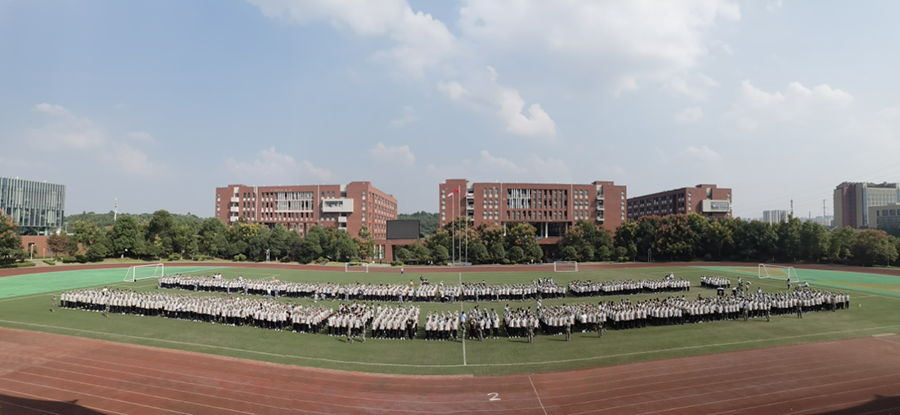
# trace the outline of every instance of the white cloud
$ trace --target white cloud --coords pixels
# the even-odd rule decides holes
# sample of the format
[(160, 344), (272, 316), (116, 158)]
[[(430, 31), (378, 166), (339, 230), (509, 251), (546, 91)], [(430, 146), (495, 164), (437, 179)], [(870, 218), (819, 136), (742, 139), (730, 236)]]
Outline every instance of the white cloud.
[(766, 6), (766, 10), (770, 12), (774, 12), (779, 10), (782, 8), (783, 4), (783, 0), (775, 0), (777, 1), (769, 2)]
[(809, 89), (797, 82), (790, 83), (784, 92), (778, 92), (770, 93), (753, 86), (749, 80), (745, 80), (741, 84), (738, 101), (726, 115), (726, 118), (732, 120), (742, 131), (753, 131), (766, 124), (793, 123), (804, 123), (815, 115), (822, 117), (844, 110), (852, 104), (854, 100), (853, 96), (848, 93), (838, 89), (834, 89), (825, 84)]
[(124, 173), (131, 176), (146, 178), (173, 177), (175, 173), (166, 166), (156, 164), (151, 162), (146, 154), (141, 150), (124, 143), (113, 142), (110, 146), (110, 153), (108, 158), (114, 164), (116, 173)]
[(31, 144), (46, 150), (82, 149), (104, 145), (107, 141), (107, 137), (100, 127), (90, 119), (83, 117), (78, 117), (73, 113), (62, 106), (43, 103), (35, 106), (35, 111), (56, 116), (59, 120), (52, 124), (37, 128), (30, 129)]
[(680, 124), (687, 124), (696, 122), (703, 118), (704, 114), (702, 108), (698, 106), (694, 107), (686, 108), (674, 116), (675, 121)]
[(480, 153), (479, 165), (486, 170), (510, 174), (521, 174), (526, 172), (526, 170), (518, 166), (508, 159), (491, 155), (488, 151), (482, 150)]
[(308, 160), (304, 160), (301, 164), (306, 172), (317, 178), (318, 178), (324, 181), (332, 180), (333, 175), (330, 171), (324, 168), (318, 167)]
[(687, 96), (694, 99), (701, 100), (705, 99), (705, 94), (702, 89), (696, 86), (688, 84), (688, 82), (682, 78), (675, 76), (665, 85), (668, 89), (676, 93)]
[(686, 151), (688, 155), (698, 160), (708, 162), (717, 162), (721, 160), (721, 156), (716, 152), (710, 148), (706, 145), (699, 147), (695, 147), (691, 146), (686, 148)]
[(239, 162), (233, 159), (226, 160), (226, 165), (231, 172), (238, 176), (247, 175), (269, 176), (278, 179), (286, 178), (297, 173), (298, 168), (296, 162), (292, 156), (278, 153), (274, 146), (267, 149), (260, 150), (258, 158), (250, 162)]
[(130, 132), (126, 135), (129, 139), (135, 142), (145, 144), (151, 144), (155, 143), (155, 140), (151, 134), (146, 132)]
[(469, 89), (456, 81), (445, 83), (438, 83), (438, 89), (453, 100), (461, 102), (480, 112), (491, 113), (498, 119), (508, 133), (531, 138), (542, 141), (553, 142), (557, 136), (556, 124), (547, 112), (537, 102), (528, 106), (526, 114), (526, 103), (517, 89), (506, 87), (497, 82), (498, 74), (495, 68), (487, 66), (485, 72), (478, 72), (470, 74), (466, 82), (472, 85)]
[(247, 0), (252, 4), (258, 7), (264, 15), (270, 18), (283, 18), (302, 25), (315, 20), (326, 20), (334, 27), (340, 30), (347, 29), (360, 36), (388, 36), (394, 43), (394, 47), (376, 52), (374, 58), (394, 61), (400, 70), (409, 75), (422, 78), (426, 69), (432, 67), (453, 56), (457, 53), (456, 39), (442, 22), (425, 13), (413, 11), (405, 0), (389, 0), (374, 2), (358, 0), (333, 1), (327, 0), (294, 1), (290, 0)]
[(438, 90), (446, 95), (453, 100), (459, 100), (471, 94), (459, 83), (455, 81), (449, 82), (438, 82), (437, 86)]
[(425, 170), (431, 176), (442, 179), (450, 177), (465, 177), (478, 181), (529, 181), (559, 183), (570, 183), (572, 179), (567, 166), (563, 160), (548, 157), (544, 158), (533, 154), (518, 163), (505, 157), (496, 156), (483, 149), (475, 160), (464, 159), (458, 163), (444, 166), (428, 165)]
[(69, 116), (71, 115), (70, 111), (63, 107), (63, 106), (46, 103), (43, 103), (35, 105), (34, 110), (38, 112), (44, 113), (57, 116)]
[(539, 104), (535, 103), (528, 107), (528, 115), (523, 114), (523, 110), (525, 106), (525, 101), (520, 96), (518, 91), (514, 89), (500, 87), (498, 93), (498, 102), (500, 109), (498, 115), (506, 123), (506, 131), (513, 134), (525, 136), (547, 138), (551, 140), (556, 137), (556, 124), (542, 108)]
[(414, 109), (410, 106), (403, 106), (403, 114), (398, 118), (390, 121), (390, 125), (393, 127), (400, 127), (413, 122), (417, 119), (415, 113)]
[(526, 59), (537, 66), (551, 67), (556, 74), (579, 75), (575, 79), (608, 77), (617, 92), (633, 89), (645, 79), (666, 81), (672, 76), (690, 70), (707, 51), (705, 35), (719, 20), (741, 20), (740, 8), (736, 2), (724, 0), (642, 1), (614, 2), (578, 1), (556, 2), (509, 2), (497, 0), (467, 0), (460, 11), (459, 25), (465, 39), (486, 56)]
[(398, 146), (386, 146), (380, 141), (375, 147), (369, 150), (370, 155), (377, 160), (383, 162), (404, 164), (410, 166), (414, 165), (415, 161), (415, 157), (408, 145)]

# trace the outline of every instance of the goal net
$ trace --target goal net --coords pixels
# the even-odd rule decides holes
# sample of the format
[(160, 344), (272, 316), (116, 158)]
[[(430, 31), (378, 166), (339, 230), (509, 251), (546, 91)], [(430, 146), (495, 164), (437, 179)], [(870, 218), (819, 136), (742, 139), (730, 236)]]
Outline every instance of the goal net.
[(154, 278), (158, 278), (165, 275), (164, 264), (160, 263), (158, 264), (136, 265), (128, 268), (124, 281), (133, 282), (141, 279)]
[(554, 272), (578, 272), (578, 265), (577, 261), (557, 261), (553, 263), (554, 268)]
[(345, 272), (356, 272), (369, 273), (369, 264), (364, 262), (349, 262), (345, 264)]
[(799, 283), (800, 280), (794, 267), (764, 264), (758, 264), (758, 277), (762, 279), (773, 279), (784, 280), (788, 279), (793, 283)]

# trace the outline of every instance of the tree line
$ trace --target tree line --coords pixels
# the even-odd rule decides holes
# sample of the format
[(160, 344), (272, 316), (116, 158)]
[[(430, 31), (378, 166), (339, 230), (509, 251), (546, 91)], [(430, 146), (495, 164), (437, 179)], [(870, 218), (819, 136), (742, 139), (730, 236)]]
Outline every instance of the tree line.
[[(475, 264), (497, 264), (526, 263), (552, 260), (597, 261), (716, 261), (836, 263), (858, 265), (890, 265), (898, 259), (900, 238), (881, 230), (855, 231), (849, 228), (830, 230), (825, 226), (791, 217), (786, 222), (774, 223), (727, 218), (712, 220), (693, 213), (685, 215), (649, 216), (622, 224), (613, 232), (588, 221), (579, 221), (569, 228), (558, 244), (544, 247), (539, 244), (535, 227), (525, 223), (475, 226), (470, 218), (457, 218), (419, 241), (398, 249), (395, 257), (402, 263), (435, 264), (466, 261)], [(356, 236), (328, 227), (312, 227), (305, 237), (280, 225), (272, 227), (242, 220), (231, 226), (216, 218), (180, 220), (165, 210), (158, 210), (143, 221), (139, 216), (123, 214), (111, 225), (104, 227), (86, 220), (74, 221), (69, 233), (48, 237), (48, 246), (56, 255), (79, 261), (98, 261), (105, 258), (168, 259), (172, 260), (213, 258), (253, 261), (277, 261), (308, 263), (320, 261), (356, 261), (372, 259), (375, 243), (371, 233), (364, 227)], [(0, 223), (0, 262), (12, 262), (26, 258), (12, 222), (5, 218)]]

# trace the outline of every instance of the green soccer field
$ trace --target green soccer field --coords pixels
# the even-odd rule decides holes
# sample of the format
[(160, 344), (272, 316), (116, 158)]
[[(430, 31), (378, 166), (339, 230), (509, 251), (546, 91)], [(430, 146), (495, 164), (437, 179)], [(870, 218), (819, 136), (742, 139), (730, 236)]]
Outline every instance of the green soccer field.
[[(0, 326), (7, 327), (303, 366), (356, 371), (422, 375), (511, 373), (563, 370), (683, 356), (900, 332), (900, 297), (890, 292), (900, 278), (870, 274), (840, 276), (848, 281), (836, 285), (837, 274), (829, 276), (828, 286), (816, 287), (851, 294), (851, 309), (834, 312), (807, 313), (802, 320), (792, 316), (773, 317), (771, 323), (763, 320), (717, 322), (605, 332), (601, 340), (593, 333), (574, 333), (571, 343), (558, 336), (538, 336), (532, 345), (521, 339), (493, 339), (481, 341), (436, 342), (369, 339), (366, 343), (346, 344), (343, 338), (167, 319), (115, 314), (105, 317), (100, 313), (62, 309), (50, 313), (51, 296), (65, 289), (94, 286), (156, 291), (156, 279), (122, 282), (126, 268), (111, 270), (80, 270), (0, 278)], [(757, 279), (754, 271), (719, 268), (674, 267), (670, 268), (640, 268), (581, 271), (576, 273), (530, 272), (470, 272), (459, 274), (421, 274), (432, 283), (486, 282), (490, 284), (514, 283), (552, 277), (560, 285), (574, 279), (606, 280), (660, 278), (670, 272), (693, 283), (686, 297), (714, 296), (716, 292), (699, 287), (700, 275), (718, 275), (736, 280), (739, 275), (768, 292), (785, 291), (784, 281)], [(222, 274), (226, 278), (275, 278), (287, 281), (351, 283), (408, 283), (412, 278), (418, 284), (419, 274), (409, 269), (406, 275), (378, 273), (354, 273), (258, 268), (166, 268), (167, 273)], [(422, 319), (431, 310), (469, 310), (475, 303), (433, 304), (420, 304)], [(545, 306), (566, 303), (579, 303), (618, 300), (624, 297), (545, 299)], [(507, 302), (481, 302), (481, 306), (501, 310)], [(535, 306), (534, 301), (508, 302), (512, 308)], [(677, 295), (670, 294), (626, 296), (633, 300)], [(283, 299), (279, 301), (312, 304), (312, 299)], [(177, 290), (162, 290), (167, 293), (187, 294)], [(806, 270), (797, 270), (803, 280)], [(337, 308), (339, 302), (325, 302)], [(194, 293), (190, 295), (223, 295)]]

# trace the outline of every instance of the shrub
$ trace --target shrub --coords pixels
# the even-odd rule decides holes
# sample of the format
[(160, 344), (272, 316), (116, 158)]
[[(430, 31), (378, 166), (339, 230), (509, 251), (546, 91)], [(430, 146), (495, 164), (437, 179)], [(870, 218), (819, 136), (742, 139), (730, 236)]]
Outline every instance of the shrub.
[(283, 263), (287, 263), (291, 262), (291, 260), (288, 256), (284, 256), (279, 259), (279, 262)]
[(48, 265), (55, 265), (55, 261), (51, 260), (43, 260), (44, 263)]
[(73, 256), (64, 256), (60, 258), (63, 263), (73, 263), (78, 262), (77, 258)]
[(512, 263), (511, 262), (508, 258), (503, 258), (501, 263), (504, 265), (508, 265)]
[(79, 253), (75, 255), (75, 260), (80, 263), (86, 263), (88, 262), (88, 258), (83, 254)]
[(27, 261), (24, 261), (20, 262), (16, 262), (12, 263), (2, 266), (4, 268), (19, 268), (32, 267), (37, 265), (33, 262)]
[(206, 259), (204, 255), (200, 254), (198, 254), (193, 257), (194, 262), (195, 261), (202, 261)]
[(238, 261), (238, 262), (242, 261), (246, 261), (247, 258), (246, 255), (242, 254), (236, 254), (234, 257), (234, 261)]
[(392, 266), (402, 266), (405, 264), (401, 261), (391, 261), (390, 264)]
[(182, 259), (182, 256), (178, 253), (173, 253), (168, 256), (168, 261), (178, 261)]

